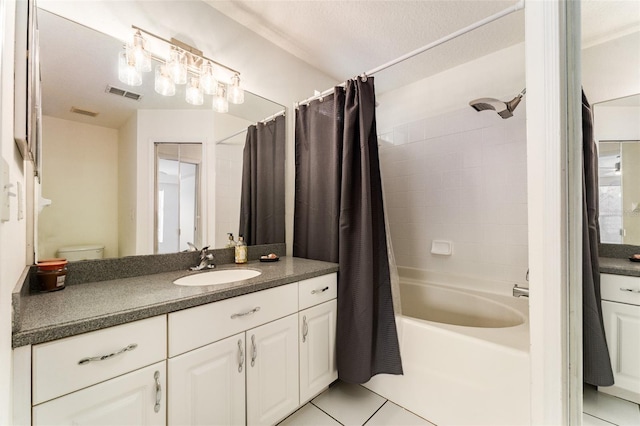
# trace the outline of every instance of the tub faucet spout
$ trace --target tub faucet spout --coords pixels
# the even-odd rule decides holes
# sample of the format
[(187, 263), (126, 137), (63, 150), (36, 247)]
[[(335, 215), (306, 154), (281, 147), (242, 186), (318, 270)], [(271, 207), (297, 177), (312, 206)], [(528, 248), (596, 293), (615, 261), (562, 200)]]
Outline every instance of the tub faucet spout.
[(514, 285), (513, 290), (513, 297), (529, 297), (529, 288), (523, 287), (519, 287), (518, 285)]

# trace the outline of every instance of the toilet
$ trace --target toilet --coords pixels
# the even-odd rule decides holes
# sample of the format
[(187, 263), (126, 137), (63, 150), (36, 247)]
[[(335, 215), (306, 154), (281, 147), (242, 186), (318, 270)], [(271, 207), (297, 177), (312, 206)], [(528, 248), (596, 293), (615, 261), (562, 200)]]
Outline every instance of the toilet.
[(57, 257), (65, 258), (69, 261), (73, 261), (95, 259), (102, 259), (104, 255), (104, 245), (90, 244), (85, 245), (78, 245), (62, 247), (58, 249), (57, 253)]

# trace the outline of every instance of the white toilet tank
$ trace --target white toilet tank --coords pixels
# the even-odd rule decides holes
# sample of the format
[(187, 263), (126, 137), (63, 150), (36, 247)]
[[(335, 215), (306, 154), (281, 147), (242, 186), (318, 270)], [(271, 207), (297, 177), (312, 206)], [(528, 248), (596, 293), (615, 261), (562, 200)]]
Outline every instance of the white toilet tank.
[(69, 261), (73, 261), (95, 259), (102, 259), (104, 254), (104, 246), (95, 244), (95, 245), (88, 244), (86, 245), (82, 245), (68, 246), (59, 248), (57, 252), (57, 256), (61, 258), (65, 258)]

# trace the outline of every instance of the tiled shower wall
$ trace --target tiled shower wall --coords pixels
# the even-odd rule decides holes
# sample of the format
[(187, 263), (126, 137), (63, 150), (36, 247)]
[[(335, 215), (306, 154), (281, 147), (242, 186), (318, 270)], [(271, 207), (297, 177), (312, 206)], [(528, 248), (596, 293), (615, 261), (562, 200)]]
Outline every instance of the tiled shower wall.
[[(494, 112), (476, 112), (470, 108), (397, 126), (387, 132), (379, 134), (380, 155), (385, 201), (395, 259), (398, 265), (518, 283), (524, 282), (527, 269), (527, 218), (526, 127), (523, 103), (512, 118), (502, 119)], [(449, 256), (431, 254), (432, 240), (447, 240), (453, 243), (453, 254)]]

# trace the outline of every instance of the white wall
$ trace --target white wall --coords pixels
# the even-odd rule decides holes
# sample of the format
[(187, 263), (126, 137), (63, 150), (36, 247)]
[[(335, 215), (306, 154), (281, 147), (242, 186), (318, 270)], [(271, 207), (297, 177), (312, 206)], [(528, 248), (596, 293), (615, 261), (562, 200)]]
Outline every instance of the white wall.
[(136, 183), (137, 147), (136, 141), (137, 135), (137, 115), (134, 114), (118, 131), (118, 250), (120, 256), (128, 256), (136, 254), (136, 238), (137, 234), (136, 221), (137, 187)]
[[(508, 100), (521, 90), (524, 84), (524, 68), (523, 45), (518, 45), (466, 64), (381, 96), (377, 116), (380, 125), (381, 167), (393, 248), (398, 265), (460, 274), (482, 278), (520, 283), (524, 282), (527, 268), (527, 219), (525, 98), (511, 119), (502, 119), (494, 112), (477, 112), (468, 105), (469, 100), (480, 97), (496, 97)], [(430, 254), (431, 242), (435, 239), (453, 241), (454, 249), (452, 256)], [(479, 76), (473, 79), (466, 77), (473, 73)]]
[[(228, 242), (228, 233), (232, 233), (236, 242), (238, 237), (240, 212), (241, 186), (244, 144), (218, 144), (216, 150), (216, 224), (215, 247), (225, 247)], [(237, 137), (246, 137), (246, 134)]]
[(38, 249), (38, 259), (54, 258), (58, 249), (63, 246), (93, 244), (105, 245), (104, 257), (118, 257), (118, 131), (114, 129), (75, 122), (43, 115), (43, 134), (47, 136), (43, 147), (42, 190), (42, 197), (52, 200), (52, 204), (44, 209), (39, 216)]
[[(26, 264), (26, 220), (17, 220), (18, 206), (16, 198), (11, 198), (10, 218), (9, 222), (0, 222), (0, 375), (2, 384), (0, 388), (0, 424), (11, 424), (11, 389), (12, 383), (11, 374), (11, 293)], [(14, 185), (11, 190), (16, 193), (17, 184), (22, 185), (24, 196), (25, 166), (13, 139), (14, 77), (14, 36), (15, 0), (1, 0), (0, 5), (0, 157), (8, 163), (10, 183)]]

